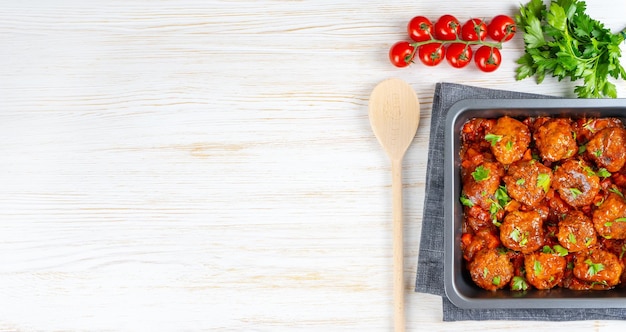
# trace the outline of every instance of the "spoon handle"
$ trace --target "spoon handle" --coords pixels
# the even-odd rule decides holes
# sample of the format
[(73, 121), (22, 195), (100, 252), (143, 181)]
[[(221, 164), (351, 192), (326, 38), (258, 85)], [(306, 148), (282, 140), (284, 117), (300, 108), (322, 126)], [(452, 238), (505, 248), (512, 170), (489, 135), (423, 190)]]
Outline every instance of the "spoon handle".
[(396, 332), (401, 332), (405, 331), (404, 289), (403, 266), (403, 235), (402, 190), (402, 159), (398, 160), (392, 160), (392, 181), (393, 227), (393, 288), (394, 310), (394, 324)]

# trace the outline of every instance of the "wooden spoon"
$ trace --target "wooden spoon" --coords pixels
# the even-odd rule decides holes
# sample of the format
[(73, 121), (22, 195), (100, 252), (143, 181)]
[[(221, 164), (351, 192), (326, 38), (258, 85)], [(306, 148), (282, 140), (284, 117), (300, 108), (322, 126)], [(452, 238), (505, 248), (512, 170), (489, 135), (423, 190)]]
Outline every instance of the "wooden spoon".
[(405, 324), (404, 309), (403, 255), (402, 188), (402, 160), (417, 131), (420, 115), (420, 106), (416, 93), (407, 83), (399, 79), (388, 79), (378, 84), (371, 93), (369, 101), (369, 118), (374, 133), (391, 160), (392, 176), (393, 218), (393, 287), (394, 309), (394, 321), (395, 331), (404, 331)]

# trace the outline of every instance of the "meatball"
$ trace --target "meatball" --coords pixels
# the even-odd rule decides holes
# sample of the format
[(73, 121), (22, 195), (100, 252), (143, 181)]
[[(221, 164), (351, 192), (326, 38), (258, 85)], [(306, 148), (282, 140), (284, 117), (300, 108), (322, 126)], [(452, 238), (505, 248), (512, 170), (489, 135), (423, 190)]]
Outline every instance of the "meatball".
[(504, 170), (501, 164), (493, 162), (485, 162), (472, 169), (472, 172), (467, 172), (463, 176), (463, 193), (473, 204), (478, 205), (483, 209), (488, 210), (492, 201), (492, 197), (499, 187), (501, 178), (504, 174)]
[(491, 149), (497, 161), (503, 164), (508, 165), (522, 158), (530, 143), (531, 137), (528, 127), (523, 123), (515, 119), (506, 116), (498, 119), (495, 126), (485, 135), (485, 139), (491, 142)]
[(510, 165), (507, 172), (507, 175), (503, 177), (509, 196), (522, 203), (531, 206), (535, 206), (544, 198), (549, 187), (553, 175), (551, 169), (534, 160), (520, 160)]
[(526, 253), (530, 253), (542, 247), (544, 241), (543, 220), (537, 211), (530, 211), (526, 212), (518, 211), (513, 211), (506, 215), (500, 227), (500, 239), (503, 245), (510, 249)]
[(493, 291), (504, 287), (509, 283), (513, 276), (514, 268), (508, 257), (505, 253), (501, 253), (496, 249), (487, 249), (479, 252), (469, 264), (470, 274), (472, 279), (479, 287)]
[(595, 134), (591, 140), (587, 143), (586, 150), (587, 156), (598, 165), (605, 168), (610, 172), (617, 172), (623, 167), (626, 162), (626, 129), (615, 127), (612, 127), (603, 129)]
[(565, 202), (574, 207), (579, 207), (591, 204), (594, 198), (598, 193), (600, 189), (600, 179), (586, 163), (582, 160), (567, 160), (558, 167), (554, 174), (554, 179), (552, 186), (558, 191), (560, 196)]
[(538, 289), (549, 289), (554, 287), (560, 283), (563, 278), (567, 263), (565, 258), (557, 254), (551, 253), (535, 252), (525, 256), (524, 261), (524, 265), (526, 273), (526, 278), (531, 285)]
[(624, 127), (622, 121), (618, 118), (579, 118), (573, 125), (574, 132), (577, 134), (577, 138), (578, 142), (582, 143), (586, 142), (592, 138), (595, 134), (601, 130), (606, 128), (617, 127)]
[(570, 252), (575, 252), (584, 250), (596, 244), (597, 239), (594, 225), (588, 217), (580, 211), (575, 210), (568, 213), (563, 220), (558, 223), (558, 230), (557, 237), (560, 244)]
[(624, 198), (614, 193), (610, 193), (606, 199), (593, 213), (593, 223), (596, 230), (600, 236), (613, 239), (626, 239), (626, 202)]
[(604, 284), (610, 287), (614, 286), (618, 284), (624, 267), (622, 263), (615, 254), (609, 252), (596, 247), (576, 254), (573, 273), (576, 278), (584, 281)]
[(573, 135), (573, 131), (570, 120), (563, 118), (556, 118), (548, 121), (538, 127), (534, 134), (535, 142), (541, 158), (547, 161), (554, 162), (571, 157), (579, 150)]

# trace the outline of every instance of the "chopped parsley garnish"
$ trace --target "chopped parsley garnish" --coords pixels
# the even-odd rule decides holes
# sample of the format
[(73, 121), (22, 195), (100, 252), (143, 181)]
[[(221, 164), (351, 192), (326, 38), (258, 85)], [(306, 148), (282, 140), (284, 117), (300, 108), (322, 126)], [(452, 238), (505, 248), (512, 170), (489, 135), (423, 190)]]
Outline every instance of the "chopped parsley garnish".
[(550, 187), (550, 178), (549, 174), (545, 173), (539, 173), (537, 177), (537, 187), (539, 187), (541, 188), (547, 193)]
[(590, 260), (592, 259), (587, 259), (583, 262), (586, 263), (589, 267), (587, 272), (588, 276), (593, 276), (602, 271), (605, 269), (604, 265), (601, 263), (594, 263)]
[(600, 149), (595, 150), (593, 153), (598, 159), (602, 154), (602, 150)]
[(497, 201), (501, 208), (505, 207), (510, 201), (511, 199), (509, 196), (505, 186), (499, 186), (495, 193), (495, 197)]
[(521, 186), (525, 183), (525, 179), (523, 178), (521, 178), (517, 180), (516, 183), (517, 185)]
[(500, 135), (490, 134), (486, 134), (485, 137), (485, 141), (486, 139), (489, 143), (490, 141), (491, 146), (495, 146), (497, 142), (499, 142), (502, 138), (504, 136)]
[(623, 198), (624, 198), (624, 196), (621, 191), (617, 188), (615, 187), (611, 187), (613, 188), (609, 189), (609, 192), (615, 193), (616, 194)]
[(565, 256), (569, 254), (568, 250), (559, 245), (556, 245), (552, 248), (548, 247), (550, 246), (545, 245), (542, 250), (543, 253), (547, 253), (552, 254), (556, 253), (557, 254), (560, 256)]
[(474, 172), (471, 173), (471, 174), (475, 181), (477, 181), (477, 182), (485, 180), (489, 178), (489, 173), (490, 173), (488, 169), (485, 169), (483, 165), (481, 165), (477, 167)]
[(581, 163), (581, 166), (585, 172), (586, 172), (587, 176), (591, 177), (596, 175), (596, 173), (591, 169), (592, 168), (586, 165), (582, 165)]
[(554, 245), (553, 250), (560, 256), (567, 256), (569, 253), (569, 251), (565, 248), (557, 244), (558, 245)]
[(581, 192), (578, 188), (569, 188), (569, 190), (574, 199), (576, 199), (578, 196), (582, 194), (582, 190)]
[(573, 233), (569, 233), (568, 236), (568, 241), (572, 244), (576, 244), (577, 241), (576, 238)]
[(537, 260), (535, 260), (533, 266), (533, 270), (535, 275), (537, 276), (541, 274), (542, 272), (542, 267), (541, 263)]
[(518, 228), (514, 228), (509, 235), (509, 236), (513, 241), (517, 242), (520, 246), (524, 246), (528, 243), (528, 239), (529, 235), (527, 232), (521, 232)]
[(603, 178), (607, 178), (613, 175), (604, 168), (600, 168), (597, 172), (597, 175)]
[(524, 291), (528, 289), (529, 287), (528, 283), (526, 281), (523, 277), (519, 276), (515, 276), (512, 280), (512, 290), (519, 291)]
[(472, 207), (474, 206), (474, 203), (468, 198), (464, 196), (461, 196), (460, 198), (461, 204), (465, 206)]

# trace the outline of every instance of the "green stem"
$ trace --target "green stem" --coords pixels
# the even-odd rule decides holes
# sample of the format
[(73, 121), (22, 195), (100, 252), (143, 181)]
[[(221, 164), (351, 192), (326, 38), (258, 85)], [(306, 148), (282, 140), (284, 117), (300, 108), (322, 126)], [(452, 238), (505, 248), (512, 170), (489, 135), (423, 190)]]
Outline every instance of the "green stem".
[(485, 42), (481, 40), (475, 41), (465, 41), (458, 38), (454, 40), (440, 40), (432, 38), (427, 41), (411, 43), (411, 46), (416, 49), (421, 46), (428, 44), (436, 43), (440, 43), (445, 46), (446, 45), (454, 43), (459, 43), (467, 45), (481, 45), (488, 46), (494, 48), (502, 49), (502, 42), (494, 42), (496, 43)]

